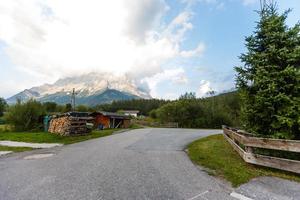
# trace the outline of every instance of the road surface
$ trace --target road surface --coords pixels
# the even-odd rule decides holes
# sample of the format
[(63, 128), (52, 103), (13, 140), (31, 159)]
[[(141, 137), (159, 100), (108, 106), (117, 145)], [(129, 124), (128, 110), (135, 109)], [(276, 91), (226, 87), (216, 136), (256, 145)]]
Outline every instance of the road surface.
[[(138, 129), (114, 135), (56, 148), (19, 153), (0, 158), (0, 200), (12, 200), (16, 199), (29, 200), (41, 199), (46, 200), (80, 200), (84, 199), (93, 200), (128, 199), (132, 200), (153, 199), (157, 200), (164, 199), (189, 200), (212, 199), (234, 199), (229, 194), (233, 191), (220, 181), (208, 175), (191, 162), (183, 150), (187, 144), (198, 138), (221, 132), (216, 130), (170, 129)], [(45, 156), (35, 157), (37, 153), (50, 153)]]

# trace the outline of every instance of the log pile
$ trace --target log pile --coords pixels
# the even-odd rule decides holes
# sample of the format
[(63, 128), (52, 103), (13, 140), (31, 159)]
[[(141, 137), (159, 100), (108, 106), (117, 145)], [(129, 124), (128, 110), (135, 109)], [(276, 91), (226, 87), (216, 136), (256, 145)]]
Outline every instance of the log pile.
[(48, 131), (62, 136), (79, 135), (84, 135), (90, 132), (90, 129), (88, 129), (86, 123), (90, 121), (92, 119), (89, 117), (83, 117), (63, 116), (59, 116), (61, 117), (54, 118), (50, 121), (50, 125)]

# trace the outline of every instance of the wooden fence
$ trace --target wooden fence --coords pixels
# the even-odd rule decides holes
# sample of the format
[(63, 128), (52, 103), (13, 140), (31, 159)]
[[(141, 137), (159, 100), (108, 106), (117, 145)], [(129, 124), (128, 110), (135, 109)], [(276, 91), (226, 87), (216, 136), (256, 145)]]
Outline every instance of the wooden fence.
[(269, 167), (283, 170), (300, 174), (300, 160), (294, 160), (282, 158), (263, 155), (258, 154), (254, 153), (254, 148), (259, 148), (273, 150), (279, 150), (283, 151), (300, 153), (300, 140), (284, 140), (278, 139), (260, 138), (251, 136), (251, 134), (240, 131), (224, 126), (223, 125), (223, 130), (224, 136), (231, 145), (239, 154), (243, 159), (247, 163)]
[(142, 126), (156, 127), (159, 128), (179, 128), (178, 123), (174, 122), (163, 123), (155, 122), (151, 122), (140, 120), (132, 120), (133, 125), (134, 123)]

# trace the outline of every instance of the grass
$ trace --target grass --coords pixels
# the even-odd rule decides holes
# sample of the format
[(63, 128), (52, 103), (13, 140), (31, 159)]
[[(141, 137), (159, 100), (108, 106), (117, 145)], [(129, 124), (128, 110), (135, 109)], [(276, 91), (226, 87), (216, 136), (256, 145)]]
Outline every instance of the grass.
[(4, 124), (0, 124), (0, 132), (7, 132), (12, 130), (12, 127), (10, 125)]
[(132, 124), (128, 127), (131, 129), (140, 129), (144, 128), (144, 127), (138, 124), (134, 123), (135, 124)]
[(87, 135), (77, 136), (61, 136), (45, 132), (0, 132), (0, 140), (20, 141), (24, 142), (41, 143), (55, 143), (70, 144), (79, 142), (91, 139), (96, 138), (112, 135), (114, 131), (119, 130), (117, 129), (106, 129), (108, 130), (94, 131), (93, 131)]
[(4, 146), (0, 146), (0, 151), (6, 151), (21, 152), (31, 150), (34, 148), (26, 147), (12, 147)]
[(221, 133), (217, 135), (209, 136), (196, 141), (192, 143), (188, 146), (188, 154), (192, 161), (197, 164), (203, 166), (208, 169), (209, 174), (221, 177), (232, 183), (232, 186), (236, 187), (242, 184), (247, 182), (253, 178), (261, 176), (273, 176), (291, 180), (300, 182), (300, 176), (292, 173), (286, 172), (279, 170), (269, 168), (257, 166), (245, 163), (243, 159), (233, 149), (230, 145), (225, 139)]

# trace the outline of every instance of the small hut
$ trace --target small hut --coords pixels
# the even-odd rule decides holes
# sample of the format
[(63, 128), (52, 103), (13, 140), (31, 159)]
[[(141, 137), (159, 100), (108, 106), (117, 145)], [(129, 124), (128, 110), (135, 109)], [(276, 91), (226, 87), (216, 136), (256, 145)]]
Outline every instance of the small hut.
[(69, 112), (61, 115), (53, 116), (52, 116), (49, 127), (48, 131), (52, 133), (53, 133), (64, 136), (75, 135), (83, 135), (89, 133), (91, 130), (88, 126), (89, 123), (93, 122), (94, 118), (89, 116), (89, 113), (85, 112)]
[(109, 112), (99, 111), (98, 111), (90, 114), (90, 116), (94, 117), (94, 125), (97, 129), (116, 128), (128, 128), (130, 124), (130, 117), (122, 114)]

